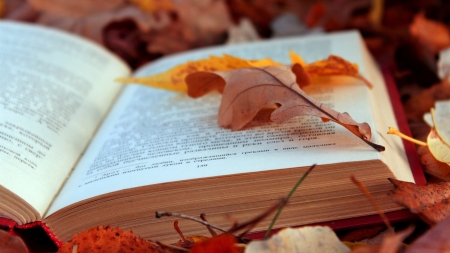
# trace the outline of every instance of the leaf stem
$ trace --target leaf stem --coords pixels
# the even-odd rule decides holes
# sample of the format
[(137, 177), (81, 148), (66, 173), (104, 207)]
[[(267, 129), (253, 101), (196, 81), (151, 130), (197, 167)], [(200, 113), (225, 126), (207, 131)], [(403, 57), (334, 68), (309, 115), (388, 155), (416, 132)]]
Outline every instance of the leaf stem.
[(392, 127), (389, 127), (387, 134), (393, 134), (398, 136), (406, 140), (421, 146), (427, 146), (427, 143), (417, 140), (406, 135), (402, 133), (397, 129)]
[(381, 208), (379, 206), (374, 198), (364, 184), (363, 184), (352, 175), (351, 178), (350, 176), (352, 182), (362, 191), (369, 200), (378, 213), (389, 230), (393, 233), (394, 233), (394, 230), (390, 223), (388, 219)]
[(282, 211), (284, 207), (289, 199), (293, 194), (299, 186), (304, 180), (307, 176), (313, 169), (316, 165), (317, 164), (313, 164), (303, 175), (296, 184), (290, 192), (287, 197), (285, 202), (282, 204), (280, 206), (278, 210), (268, 228), (265, 234), (264, 239), (267, 239), (275, 223)]
[(158, 218), (160, 218), (164, 216), (169, 216), (178, 217), (180, 218), (192, 220), (200, 223), (206, 226), (208, 226), (216, 229), (223, 232), (227, 232), (227, 230), (214, 225), (200, 219), (193, 217), (177, 213), (160, 211), (156, 211), (155, 213), (155, 217)]

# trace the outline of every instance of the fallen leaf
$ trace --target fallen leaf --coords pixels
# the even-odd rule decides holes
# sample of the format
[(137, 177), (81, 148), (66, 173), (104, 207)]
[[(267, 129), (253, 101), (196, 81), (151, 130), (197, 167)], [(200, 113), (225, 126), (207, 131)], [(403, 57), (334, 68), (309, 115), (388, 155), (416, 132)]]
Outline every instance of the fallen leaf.
[(215, 56), (211, 56), (207, 59), (203, 59), (196, 61), (191, 61), (184, 64), (180, 64), (169, 70), (155, 75), (144, 77), (135, 77), (119, 78), (115, 80), (124, 83), (136, 83), (158, 88), (176, 91), (188, 91), (185, 83), (185, 79), (189, 74), (202, 71), (221, 71), (242, 68), (251, 67), (248, 60), (243, 59), (225, 54), (221, 57)]
[(71, 240), (63, 245), (58, 251), (58, 253), (72, 253), (73, 247), (77, 248), (76, 253), (83, 253), (94, 252), (101, 253), (138, 253), (140, 252), (144, 253), (160, 252), (155, 248), (158, 247), (135, 235), (132, 231), (124, 231), (116, 227), (115, 228), (99, 226), (74, 235)]
[(317, 61), (312, 63), (305, 66), (305, 69), (308, 74), (312, 76), (321, 76), (342, 75), (351, 76), (357, 78), (361, 80), (369, 87), (374, 87), (371, 83), (362, 76), (359, 73), (357, 64), (353, 64), (338, 56), (331, 55), (326, 59)]
[(450, 241), (448, 236), (449, 234), (450, 222), (450, 218), (448, 217), (440, 222), (435, 226), (430, 229), (423, 235), (409, 245), (406, 249), (405, 253), (420, 253), (424, 252), (431, 253), (435, 253), (450, 252)]
[(293, 51), (290, 50), (289, 52), (289, 56), (291, 60), (292, 65), (298, 64), (304, 67), (307, 65), (307, 64), (301, 56), (297, 54)]
[(424, 171), (428, 174), (438, 178), (445, 181), (450, 181), (450, 166), (448, 163), (444, 163), (437, 160), (433, 155), (430, 150), (427, 146), (420, 146), (417, 150), (421, 164), (423, 165)]
[(430, 150), (433, 155), (438, 161), (446, 163), (450, 163), (450, 146), (445, 143), (440, 137), (437, 133), (435, 129), (431, 129), (427, 139), (427, 144)]
[[(251, 68), (239, 69), (223, 72), (210, 73), (206, 72), (197, 72), (190, 75), (186, 78), (186, 82), (189, 88), (195, 87), (195, 92), (187, 91), (193, 97), (197, 97), (204, 94), (213, 87), (224, 90), (218, 116), (218, 123), (220, 126), (234, 130), (239, 130), (252, 120), (261, 109), (274, 104), (281, 105), (271, 114), (271, 120), (277, 122), (283, 122), (296, 116), (305, 115), (313, 115), (327, 120), (331, 120), (343, 126), (357, 136), (364, 140), (370, 140), (371, 136), (371, 131), (370, 126), (366, 123), (357, 123), (346, 113), (340, 113), (331, 109), (307, 95), (299, 86), (296, 82), (297, 78), (288, 66), (270, 66), (263, 68)], [(299, 64), (295, 64), (297, 75), (301, 74), (304, 70)]]
[(283, 64), (276, 62), (269, 58), (264, 58), (266, 59), (256, 60), (249, 60), (248, 62), (251, 67), (258, 67), (275, 66), (282, 66)]
[(0, 229), (0, 253), (25, 253), (29, 252), (24, 242), (19, 237), (10, 235), (9, 232)]
[(445, 100), (447, 101), (436, 101), (434, 109), (434, 127), (437, 133), (445, 144), (450, 145), (450, 100)]
[(395, 188), (390, 194), (396, 203), (400, 204), (409, 208), (411, 212), (416, 213), (425, 221), (430, 224), (435, 224), (443, 220), (450, 215), (450, 182), (445, 182), (437, 184), (417, 185), (413, 183), (400, 181), (395, 179), (388, 179), (394, 184)]
[(235, 246), (236, 242), (235, 237), (232, 235), (228, 234), (224, 234), (219, 236), (213, 237), (207, 240), (202, 241), (198, 243), (193, 247), (191, 248), (190, 253), (212, 253), (210, 252), (219, 253), (240, 253), (239, 249)]
[(420, 42), (432, 53), (434, 54), (450, 46), (450, 35), (447, 28), (445, 24), (436, 21), (430, 20), (425, 17), (424, 13), (418, 13), (415, 17), (409, 28), (410, 33)]
[(350, 252), (350, 249), (346, 245), (341, 242), (331, 228), (324, 226), (311, 226), (307, 227), (303, 227), (294, 229), (292, 228), (287, 228), (280, 231), (269, 239), (264, 241), (253, 241), (248, 244), (245, 253), (262, 253), (287, 252), (291, 253), (310, 252), (330, 252), (339, 253)]

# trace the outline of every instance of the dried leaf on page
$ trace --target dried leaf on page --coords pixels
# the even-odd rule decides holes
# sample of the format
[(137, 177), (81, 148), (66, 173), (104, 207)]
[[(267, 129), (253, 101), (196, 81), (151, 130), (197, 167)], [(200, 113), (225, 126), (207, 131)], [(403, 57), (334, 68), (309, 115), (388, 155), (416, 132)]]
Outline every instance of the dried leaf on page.
[(372, 87), (372, 84), (362, 76), (359, 73), (357, 64), (353, 64), (338, 56), (331, 55), (326, 59), (317, 61), (313, 63), (306, 65), (305, 68), (306, 72), (312, 76), (316, 76), (341, 75), (351, 76), (359, 79), (363, 81), (367, 86)]
[(364, 140), (370, 140), (371, 136), (371, 131), (370, 126), (366, 123), (357, 123), (346, 113), (340, 113), (330, 108), (306, 94), (299, 86), (296, 81), (308, 81), (308, 76), (300, 65), (295, 64), (295, 75), (289, 66), (270, 66), (262, 68), (245, 68), (222, 72), (211, 73), (205, 72), (197, 72), (190, 75), (185, 79), (189, 89), (195, 86), (195, 92), (188, 92), (191, 96), (195, 97), (203, 94), (210, 90), (210, 85), (219, 89), (223, 89), (223, 96), (219, 110), (218, 123), (223, 127), (238, 130), (242, 128), (253, 119), (256, 114), (262, 109), (270, 106), (277, 105), (278, 107), (271, 115), (271, 120), (277, 122), (283, 122), (296, 116), (305, 115), (311, 115), (320, 117), (326, 120), (330, 120), (342, 125), (354, 134)]
[(145, 77), (128, 77), (115, 79), (116, 81), (124, 83), (136, 83), (146, 85), (152, 87), (165, 89), (175, 91), (186, 91), (187, 89), (185, 82), (185, 79), (189, 74), (201, 71), (221, 71), (241, 68), (252, 67), (247, 60), (225, 54), (221, 57), (215, 56), (211, 56), (208, 58), (195, 61), (190, 61), (184, 64), (177, 65), (168, 71)]

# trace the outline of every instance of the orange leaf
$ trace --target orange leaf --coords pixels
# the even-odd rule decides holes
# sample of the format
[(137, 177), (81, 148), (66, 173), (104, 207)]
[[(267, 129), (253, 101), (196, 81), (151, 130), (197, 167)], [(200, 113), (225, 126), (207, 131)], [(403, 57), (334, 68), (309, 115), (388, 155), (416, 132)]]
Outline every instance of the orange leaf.
[(394, 201), (409, 208), (411, 212), (419, 214), (428, 224), (435, 224), (449, 216), (450, 216), (450, 182), (435, 184), (429, 184), (425, 186), (413, 184), (414, 183), (400, 181), (395, 179), (388, 179), (394, 184), (395, 188), (391, 193)]
[(317, 61), (304, 67), (306, 71), (309, 75), (314, 76), (342, 75), (351, 76), (363, 80), (371, 89), (372, 84), (358, 73), (358, 66), (349, 62), (338, 56), (331, 55), (326, 59)]
[[(303, 68), (298, 64), (295, 65), (297, 77), (288, 66), (270, 66), (263, 68), (253, 68), (239, 69), (223, 72), (210, 73), (202, 72), (195, 73), (193, 78), (189, 76), (185, 79), (190, 90), (191, 84), (197, 87), (207, 87), (212, 86), (224, 90), (221, 104), (219, 109), (218, 124), (224, 127), (234, 130), (239, 130), (252, 120), (261, 109), (274, 105), (280, 105), (271, 115), (271, 120), (277, 122), (283, 122), (293, 117), (303, 115), (311, 115), (331, 120), (343, 126), (363, 140), (370, 140), (371, 136), (371, 131), (370, 126), (366, 123), (357, 123), (346, 113), (339, 113), (312, 98), (302, 91), (296, 82), (297, 80), (306, 81), (308, 80)], [(211, 88), (198, 88), (195, 90), (203, 92)], [(303, 75), (303, 78), (297, 78), (298, 75)], [(194, 97), (199, 94), (193, 94)]]
[(155, 248), (156, 246), (139, 237), (135, 236), (132, 231), (124, 231), (118, 228), (115, 228), (99, 226), (82, 232), (73, 236), (71, 240), (63, 245), (63, 247), (59, 249), (58, 253), (72, 253), (73, 247), (77, 248), (77, 253), (97, 252), (98, 253), (113, 253), (117, 252), (126, 253), (132, 253), (147, 252), (145, 253), (160, 252)]
[(213, 237), (208, 240), (199, 243), (194, 246), (190, 251), (192, 253), (212, 253), (210, 252), (219, 253), (239, 253), (238, 249), (235, 245), (236, 241), (233, 235), (225, 234), (219, 236)]

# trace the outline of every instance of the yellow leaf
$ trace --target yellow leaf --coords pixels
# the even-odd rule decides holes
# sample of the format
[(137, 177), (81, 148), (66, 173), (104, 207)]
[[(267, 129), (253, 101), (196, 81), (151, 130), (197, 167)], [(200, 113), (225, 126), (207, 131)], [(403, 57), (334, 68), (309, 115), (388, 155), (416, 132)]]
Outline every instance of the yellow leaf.
[(449, 164), (450, 162), (450, 146), (442, 139), (437, 130), (438, 129), (434, 113), (434, 112), (433, 108), (431, 111), (431, 115), (433, 120), (434, 126), (431, 130), (427, 138), (427, 143), (431, 153), (438, 161), (443, 162)]
[(200, 71), (206, 71), (208, 72), (230, 70), (240, 68), (246, 68), (251, 67), (247, 60), (224, 54), (223, 57), (211, 56), (207, 59), (202, 59), (197, 61), (193, 61), (178, 65), (168, 71), (145, 77), (129, 77), (116, 79), (117, 82), (126, 83), (133, 83), (145, 85), (152, 87), (174, 91), (183, 92), (187, 92), (187, 87), (184, 80), (186, 76), (192, 73)]
[(247, 61), (250, 66), (254, 67), (258, 67), (275, 66), (282, 66), (283, 64), (276, 62), (269, 58), (264, 58), (266, 59), (256, 60), (249, 60)]
[(450, 145), (450, 100), (448, 101), (437, 101), (435, 105), (435, 110), (434, 108), (432, 114), (433, 116), (433, 120), (434, 128), (441, 139), (442, 141), (448, 145)]
[(295, 63), (299, 64), (304, 67), (308, 65), (307, 64), (303, 59), (302, 57), (297, 54), (293, 51), (289, 51), (289, 55), (291, 60), (292, 65), (297, 64)]

